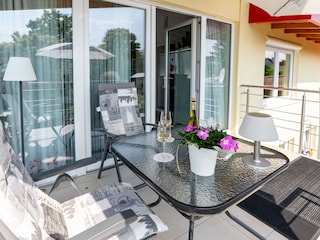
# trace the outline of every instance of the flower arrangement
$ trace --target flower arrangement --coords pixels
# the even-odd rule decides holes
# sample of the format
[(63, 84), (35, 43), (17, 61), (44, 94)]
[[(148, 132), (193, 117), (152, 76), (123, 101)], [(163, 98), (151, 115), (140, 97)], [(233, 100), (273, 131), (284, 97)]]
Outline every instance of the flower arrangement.
[(236, 153), (238, 150), (238, 143), (230, 136), (225, 132), (221, 130), (216, 127), (205, 127), (187, 126), (184, 128), (184, 132), (177, 132), (181, 138), (177, 148), (176, 155), (176, 163), (179, 173), (181, 173), (178, 160), (178, 152), (180, 144), (192, 144), (196, 145), (199, 149), (204, 148), (218, 150), (216, 149), (229, 150), (233, 149)]
[(209, 128), (203, 127), (190, 126), (186, 126), (184, 129), (184, 133), (178, 132), (178, 134), (182, 137), (180, 141), (180, 143), (185, 144), (193, 144), (197, 145), (199, 149), (201, 148), (216, 149), (217, 147), (222, 149), (225, 150), (229, 150), (233, 149), (236, 152), (238, 149), (238, 143), (230, 136), (225, 132), (216, 128), (210, 127)]

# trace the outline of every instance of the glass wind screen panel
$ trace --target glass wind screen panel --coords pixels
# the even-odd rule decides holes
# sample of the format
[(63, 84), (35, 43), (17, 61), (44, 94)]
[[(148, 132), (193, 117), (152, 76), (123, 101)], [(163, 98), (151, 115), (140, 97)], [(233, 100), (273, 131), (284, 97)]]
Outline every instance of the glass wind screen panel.
[(204, 114), (205, 120), (212, 118), (214, 122), (220, 126), (223, 129), (227, 128), (229, 103), (230, 69), (230, 50), (231, 26), (232, 25), (208, 19), (207, 22), (206, 38), (205, 77), (205, 91)]
[[(3, 79), (7, 64), (11, 56), (29, 57), (36, 73), (37, 81), (22, 83), (22, 97), (20, 94), (19, 81), (0, 81), (1, 87), (0, 112), (1, 119), (5, 126), (9, 140), (16, 153), (24, 157), (25, 164), (29, 172), (34, 175), (62, 166), (74, 160), (73, 103), (73, 78), (72, 47), (72, 9), (71, 0), (63, 1), (22, 1), (6, 1), (6, 5), (1, 5), (0, 17), (6, 24), (2, 26), (0, 37), (0, 78)], [(20, 96), (24, 105), (20, 107)], [(19, 124), (22, 116), (24, 125)], [(21, 130), (24, 134), (24, 139), (21, 139)], [(24, 154), (21, 150), (24, 143)], [(23, 107), (23, 115), (19, 110)], [(19, 65), (16, 70), (19, 71)]]
[[(144, 112), (145, 55), (145, 11), (146, 10), (97, 0), (89, 0), (89, 8), (90, 56), (90, 77), (91, 109), (92, 148), (92, 155), (98, 157), (103, 152), (105, 141), (101, 130), (103, 126), (101, 119), (100, 113), (96, 111), (96, 107), (99, 106), (99, 100), (98, 87), (99, 83), (123, 83), (134, 82), (137, 89), (139, 108), (142, 117)], [(100, 57), (94, 57), (92, 50), (98, 51)]]

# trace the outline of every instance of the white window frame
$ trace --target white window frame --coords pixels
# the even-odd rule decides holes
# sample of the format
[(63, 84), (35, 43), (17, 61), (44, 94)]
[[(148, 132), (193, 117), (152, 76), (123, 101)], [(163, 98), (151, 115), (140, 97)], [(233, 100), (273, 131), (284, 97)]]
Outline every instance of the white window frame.
[[(289, 67), (290, 67), (288, 87), (289, 88), (293, 87), (293, 77), (294, 69), (295, 53), (296, 51), (300, 51), (302, 47), (300, 45), (288, 42), (278, 39), (270, 37), (267, 37), (266, 42), (266, 47), (265, 52), (268, 51), (272, 51), (276, 53), (275, 60), (276, 62), (274, 72), (278, 72), (278, 58), (279, 52), (291, 55), (290, 60)], [(273, 97), (263, 99), (263, 107), (266, 108), (271, 108), (286, 105), (288, 100), (288, 96), (283, 97), (281, 96), (271, 96)], [(274, 74), (275, 79), (273, 80), (278, 83), (278, 74)]]

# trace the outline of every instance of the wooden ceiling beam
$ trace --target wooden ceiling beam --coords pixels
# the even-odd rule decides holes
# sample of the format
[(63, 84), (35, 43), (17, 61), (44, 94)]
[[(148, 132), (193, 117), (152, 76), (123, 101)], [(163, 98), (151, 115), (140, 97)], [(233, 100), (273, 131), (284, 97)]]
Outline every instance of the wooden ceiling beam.
[(308, 38), (316, 37), (320, 37), (320, 34), (296, 34), (297, 37), (303, 37), (307, 38), (310, 37)]
[(272, 29), (284, 28), (289, 29), (287, 28), (294, 29), (298, 28), (309, 29), (320, 29), (320, 26), (318, 26), (310, 22), (303, 22), (299, 23), (272, 23), (271, 26)]
[(287, 33), (320, 33), (320, 28), (318, 29), (285, 29), (284, 32)]
[(318, 38), (306, 38), (306, 40), (313, 40), (318, 41), (319, 40), (320, 42), (320, 37)]

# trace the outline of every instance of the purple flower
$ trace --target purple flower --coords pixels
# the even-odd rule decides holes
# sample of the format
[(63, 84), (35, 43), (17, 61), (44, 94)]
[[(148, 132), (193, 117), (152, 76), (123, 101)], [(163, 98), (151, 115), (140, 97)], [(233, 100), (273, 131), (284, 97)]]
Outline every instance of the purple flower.
[(198, 127), (194, 126), (189, 126), (189, 125), (185, 127), (184, 130), (186, 132), (190, 132), (196, 129)]
[(198, 130), (196, 134), (198, 138), (202, 140), (206, 140), (209, 136), (209, 130), (207, 128), (203, 128), (199, 130)]
[(232, 150), (232, 149), (236, 152), (239, 148), (237, 141), (236, 141), (230, 136), (226, 134), (223, 130), (215, 128), (209, 127), (210, 128), (204, 127), (188, 126), (184, 126), (184, 133), (180, 133), (178, 134), (182, 137), (181, 142), (183, 144), (196, 144), (200, 150), (200, 148), (202, 148), (215, 149), (213, 148), (218, 147), (224, 150)]
[(223, 150), (229, 150), (233, 148), (235, 152), (237, 151), (239, 147), (238, 148), (238, 143), (234, 140), (233, 139), (231, 136), (226, 136), (226, 137), (220, 140), (220, 145)]
[(235, 152), (237, 152), (239, 148), (238, 143), (238, 141), (237, 143), (234, 139), (233, 142), (234, 140), (234, 144), (233, 148)]

